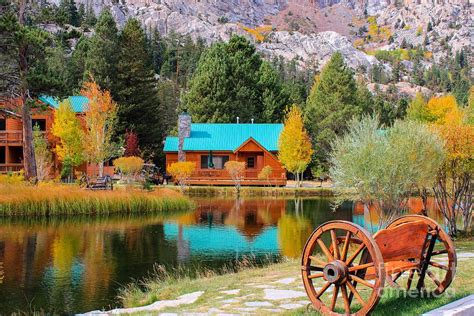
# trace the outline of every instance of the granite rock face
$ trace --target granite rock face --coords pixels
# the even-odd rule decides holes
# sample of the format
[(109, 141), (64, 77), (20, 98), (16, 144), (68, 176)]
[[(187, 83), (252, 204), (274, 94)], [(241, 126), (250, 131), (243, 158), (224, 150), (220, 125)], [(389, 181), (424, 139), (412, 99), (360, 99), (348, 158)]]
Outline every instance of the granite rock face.
[[(253, 37), (243, 30), (243, 26), (252, 27), (271, 24), (274, 28), (262, 43), (256, 43), (258, 49), (267, 56), (280, 55), (287, 59), (297, 58), (301, 64), (323, 64), (335, 50), (341, 51), (349, 65), (354, 68), (374, 66), (376, 59), (353, 47), (353, 41), (357, 39), (357, 32), (369, 15), (377, 16), (377, 25), (389, 27), (393, 33), (391, 43), (374, 43), (370, 49), (397, 49), (404, 41), (414, 45), (423, 44), (433, 53), (434, 60), (438, 60), (449, 54), (447, 47), (451, 47), (454, 52), (464, 47), (472, 47), (474, 40), (474, 16), (470, 0), (283, 0), (76, 0), (76, 3), (91, 6), (98, 15), (103, 8), (110, 8), (119, 26), (123, 26), (127, 19), (134, 17), (139, 19), (148, 30), (156, 29), (165, 36), (173, 31), (185, 35), (189, 35), (194, 39), (201, 38), (210, 43), (220, 40), (228, 40), (233, 33)], [(353, 20), (362, 21), (362, 24), (354, 25)], [(428, 32), (428, 21), (432, 26)], [(58, 3), (60, 0), (49, 0)]]

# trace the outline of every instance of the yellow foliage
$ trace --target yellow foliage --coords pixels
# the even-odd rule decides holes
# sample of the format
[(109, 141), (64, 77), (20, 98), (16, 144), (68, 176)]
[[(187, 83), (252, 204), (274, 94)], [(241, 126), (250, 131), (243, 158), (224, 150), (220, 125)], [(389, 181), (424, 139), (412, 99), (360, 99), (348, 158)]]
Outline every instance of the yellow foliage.
[(355, 48), (359, 48), (363, 46), (365, 42), (364, 39), (356, 39), (354, 42), (354, 46)]
[(400, 50), (401, 54), (400, 56), (401, 60), (410, 60), (410, 56), (409, 51), (405, 49), (402, 49)]
[(264, 25), (253, 28), (247, 27), (241, 24), (238, 24), (242, 29), (253, 36), (257, 42), (263, 42), (268, 34), (272, 31), (273, 27), (270, 25)]
[(279, 152), (278, 157), (285, 169), (297, 175), (303, 172), (309, 163), (310, 163), (313, 151), (310, 139), (304, 127), (304, 125), (301, 111), (298, 106), (293, 105), (286, 115), (285, 124), (279, 139)]
[(52, 127), (52, 134), (60, 139), (55, 149), (58, 156), (59, 160), (63, 162), (67, 161), (67, 163), (73, 166), (79, 165), (83, 160), (83, 142), (82, 142), (84, 134), (79, 121), (75, 113), (69, 100), (66, 100), (60, 103), (54, 114), (54, 119)]
[(101, 90), (99, 85), (94, 81), (84, 83), (81, 94), (89, 100), (85, 108), (85, 114), (84, 118), (86, 131), (84, 145), (85, 149), (85, 153), (89, 161), (95, 163), (102, 163), (115, 155), (115, 149), (112, 143), (112, 139), (114, 131), (114, 125), (117, 114), (117, 106), (113, 100), (109, 91)]
[(432, 59), (433, 55), (434, 54), (430, 51), (425, 51), (424, 54), (424, 58), (428, 60)]
[(225, 164), (225, 169), (234, 180), (243, 178), (246, 165), (245, 162), (233, 161), (227, 161)]
[[(441, 136), (445, 142), (445, 148), (447, 152), (448, 156), (448, 161), (458, 161), (456, 162), (464, 161), (469, 163), (474, 157), (474, 126), (465, 124), (448, 123), (448, 124), (435, 126)], [(447, 165), (451, 166), (454, 165), (450, 163)]]
[(284, 256), (291, 258), (298, 258), (301, 254), (301, 252), (306, 242), (307, 237), (311, 234), (313, 228), (310, 222), (307, 218), (302, 217), (298, 217), (291, 215), (287, 215), (282, 216), (278, 222), (278, 234), (280, 247)]
[(389, 26), (383, 26), (385, 27), (381, 27), (379, 32), (382, 40), (387, 40), (394, 34)]
[(410, 30), (411, 28), (411, 26), (407, 24), (407, 25), (404, 26), (404, 30)]
[(263, 167), (261, 171), (259, 173), (257, 177), (261, 180), (268, 180), (270, 177), (273, 171), (272, 167), (268, 165), (264, 167)]
[(139, 173), (142, 169), (144, 164), (144, 160), (142, 158), (134, 156), (129, 156), (131, 157), (122, 157), (114, 160), (114, 166), (115, 166), (120, 169), (123, 174), (128, 175), (135, 175)]
[(379, 33), (379, 28), (377, 24), (376, 17), (374, 16), (370, 16), (367, 21), (368, 21), (369, 25), (368, 30), (368, 34), (374, 39), (378, 37)]
[(18, 172), (16, 172), (5, 174), (0, 174), (0, 184), (9, 184), (7, 185), (13, 184), (15, 185), (24, 183), (24, 171), (22, 170)]
[(389, 26), (385, 26), (381, 27), (377, 24), (377, 19), (375, 16), (371, 16), (367, 19), (368, 25), (369, 23), (368, 30), (368, 34), (373, 42), (378, 41), (382, 41), (387, 40), (394, 34)]
[(446, 96), (434, 97), (430, 99), (427, 105), (427, 111), (429, 115), (429, 120), (433, 123), (442, 125), (447, 124), (457, 124), (462, 122), (463, 118), (463, 114), (458, 105), (456, 100), (454, 96), (450, 95), (444, 95)]
[(175, 162), (168, 166), (167, 171), (167, 172), (171, 174), (174, 179), (182, 186), (186, 185), (189, 178), (190, 178), (196, 167), (196, 164), (193, 162)]
[(418, 36), (422, 35), (423, 31), (423, 27), (420, 25), (417, 29), (416, 35)]

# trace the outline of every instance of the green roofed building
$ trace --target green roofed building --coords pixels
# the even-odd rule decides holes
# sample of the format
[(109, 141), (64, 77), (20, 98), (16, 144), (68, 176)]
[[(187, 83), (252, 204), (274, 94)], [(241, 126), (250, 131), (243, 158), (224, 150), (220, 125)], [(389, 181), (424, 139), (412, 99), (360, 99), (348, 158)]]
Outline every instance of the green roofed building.
[[(232, 160), (244, 162), (246, 166), (242, 181), (242, 185), (273, 185), (282, 186), (286, 185), (286, 172), (278, 160), (278, 140), (284, 124), (255, 124), (251, 123), (239, 124), (215, 124), (211, 123), (201, 124), (192, 124), (190, 115), (184, 113), (179, 116), (178, 125), (178, 136), (168, 136), (165, 141), (166, 166), (179, 161), (190, 161), (196, 163), (196, 169), (190, 181), (191, 184), (199, 185), (233, 185), (233, 181), (225, 168), (225, 162)], [(259, 178), (259, 173), (266, 166), (272, 167), (271, 177), (265, 179)]]

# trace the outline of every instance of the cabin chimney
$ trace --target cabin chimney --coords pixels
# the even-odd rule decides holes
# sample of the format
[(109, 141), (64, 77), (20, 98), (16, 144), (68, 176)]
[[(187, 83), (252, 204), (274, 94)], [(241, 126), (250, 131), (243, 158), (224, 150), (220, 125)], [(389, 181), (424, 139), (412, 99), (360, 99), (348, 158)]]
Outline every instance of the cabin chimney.
[(240, 118), (238, 117), (236, 117), (236, 123), (239, 124)]
[(184, 139), (188, 137), (190, 137), (191, 129), (191, 116), (185, 111), (179, 115), (178, 118), (178, 161), (184, 161), (186, 160), (185, 153), (183, 150), (184, 143)]

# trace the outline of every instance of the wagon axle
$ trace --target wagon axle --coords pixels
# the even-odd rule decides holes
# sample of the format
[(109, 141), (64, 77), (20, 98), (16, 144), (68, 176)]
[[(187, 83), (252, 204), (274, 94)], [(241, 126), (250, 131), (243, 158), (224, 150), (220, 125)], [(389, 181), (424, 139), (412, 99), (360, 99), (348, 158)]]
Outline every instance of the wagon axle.
[(338, 285), (343, 283), (347, 280), (348, 276), (349, 273), (348, 268), (344, 261), (336, 260), (334, 261), (329, 263), (325, 266), (323, 270), (324, 278), (327, 281), (333, 284), (338, 284)]

